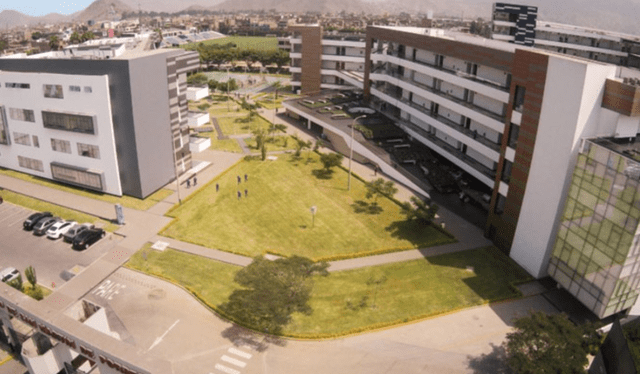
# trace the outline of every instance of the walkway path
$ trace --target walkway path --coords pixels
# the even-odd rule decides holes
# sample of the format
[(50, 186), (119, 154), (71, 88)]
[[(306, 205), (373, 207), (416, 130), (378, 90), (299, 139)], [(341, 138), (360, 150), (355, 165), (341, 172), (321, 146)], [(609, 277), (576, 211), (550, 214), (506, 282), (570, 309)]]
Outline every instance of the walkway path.
[(229, 138), (228, 136), (223, 133), (221, 128), (219, 125), (216, 117), (211, 117), (211, 121), (216, 131), (218, 141), (219, 140), (225, 140)]

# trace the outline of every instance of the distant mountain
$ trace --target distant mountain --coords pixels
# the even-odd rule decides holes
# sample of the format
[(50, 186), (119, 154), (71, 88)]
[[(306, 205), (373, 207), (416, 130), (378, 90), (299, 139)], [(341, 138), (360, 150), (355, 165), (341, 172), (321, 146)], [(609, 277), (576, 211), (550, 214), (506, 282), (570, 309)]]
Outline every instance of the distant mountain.
[(182, 1), (170, 0), (122, 0), (123, 3), (131, 7), (135, 11), (139, 10), (145, 11), (166, 12), (168, 13), (179, 12), (193, 6), (199, 6), (205, 9), (207, 9), (221, 2), (223, 0), (186, 0)]
[(86, 22), (90, 20), (98, 21), (105, 20), (111, 20), (115, 18), (119, 18), (123, 12), (130, 12), (134, 10), (133, 8), (125, 4), (119, 0), (96, 0), (83, 10), (72, 15), (71, 14), (73, 20), (79, 22)]
[(36, 17), (32, 17), (28, 16), (16, 11), (10, 10), (3, 10), (0, 14), (0, 28), (10, 28), (18, 26), (22, 26), (32, 24)]
[(291, 12), (337, 12), (344, 11), (348, 13), (377, 13), (377, 9), (373, 4), (359, 0), (259, 0), (227, 0), (211, 8), (213, 10), (231, 11), (250, 10), (258, 10), (262, 9), (266, 10), (275, 9), (276, 11)]

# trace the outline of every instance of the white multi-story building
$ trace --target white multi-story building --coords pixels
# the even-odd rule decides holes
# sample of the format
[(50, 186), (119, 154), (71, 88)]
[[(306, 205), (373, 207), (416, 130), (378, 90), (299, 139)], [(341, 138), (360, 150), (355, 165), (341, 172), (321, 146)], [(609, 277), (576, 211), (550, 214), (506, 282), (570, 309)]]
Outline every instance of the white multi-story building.
[(186, 73), (197, 68), (200, 62), (196, 53), (176, 50), (158, 50), (154, 51), (120, 53), (114, 58), (103, 58), (94, 54), (85, 58), (71, 58), (70, 54), (63, 52), (53, 55), (0, 59), (0, 166), (45, 178), (115, 195), (128, 195), (143, 198), (160, 188), (190, 167), (191, 159), (188, 136), (186, 94)]
[[(640, 71), (615, 65), (458, 33), (429, 29), (370, 26), (367, 30), (365, 44), (364, 100), (373, 108), (383, 113), (414, 140), (420, 142), (487, 186), (493, 192), (484, 233), (534, 277), (553, 276), (574, 295), (587, 288), (586, 283), (598, 279), (597, 287), (603, 287), (601, 273), (610, 276), (607, 288), (630, 273), (617, 271), (627, 256), (635, 256), (638, 241), (627, 240), (615, 256), (601, 257), (590, 268), (594, 275), (580, 284), (579, 279), (584, 273), (571, 273), (568, 269), (575, 269), (587, 236), (581, 241), (567, 235), (567, 230), (576, 230), (575, 217), (590, 217), (590, 225), (608, 230), (594, 236), (592, 242), (613, 235), (621, 236), (620, 226), (633, 237), (638, 227), (636, 213), (619, 208), (603, 211), (597, 201), (567, 221), (566, 209), (574, 209), (581, 186), (575, 187), (574, 169), (588, 139), (608, 138), (632, 151), (640, 128)], [(636, 302), (640, 285), (637, 281), (633, 287), (626, 287), (623, 301), (612, 297), (608, 288), (590, 298), (578, 298), (600, 317), (624, 310)], [(638, 173), (632, 173), (635, 163), (629, 161), (624, 167), (616, 160), (619, 177), (613, 176), (604, 189), (612, 196), (625, 190), (625, 204), (636, 201)], [(284, 105), (296, 116), (314, 124), (325, 124), (313, 110), (301, 110), (305, 102), (288, 102)], [(319, 34), (318, 30), (303, 31), (301, 27), (297, 30), (302, 37), (302, 60), (308, 50), (317, 53), (318, 47), (308, 46), (305, 36)], [(598, 162), (607, 165), (604, 155)], [(306, 83), (303, 70), (302, 91)], [(611, 146), (609, 152), (621, 153)], [(583, 256), (587, 264), (590, 252)], [(596, 173), (605, 177), (604, 169)], [(335, 134), (340, 129), (327, 129)], [(628, 260), (632, 267), (636, 260)], [(594, 194), (585, 187), (585, 193)]]
[(316, 92), (322, 89), (350, 89), (354, 87), (362, 88), (362, 79), (365, 69), (365, 50), (364, 35), (352, 34), (323, 34), (320, 27), (312, 28), (301, 26), (291, 26), (289, 29), (294, 33), (290, 39), (291, 49), (290, 55), (291, 59), (291, 65), (290, 70), (292, 74), (291, 84), (294, 89), (301, 87), (303, 92)]

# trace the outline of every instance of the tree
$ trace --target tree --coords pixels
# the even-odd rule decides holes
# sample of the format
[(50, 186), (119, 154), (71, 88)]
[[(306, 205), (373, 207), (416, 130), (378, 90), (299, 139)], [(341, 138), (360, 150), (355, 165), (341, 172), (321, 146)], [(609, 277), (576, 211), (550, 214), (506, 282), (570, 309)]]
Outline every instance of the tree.
[(37, 31), (31, 34), (32, 41), (33, 40), (37, 40), (43, 37), (43, 34), (41, 32)]
[(343, 157), (343, 155), (338, 153), (329, 153), (325, 154), (321, 154), (321, 161), (324, 167), (324, 168), (327, 172), (331, 171), (332, 168), (338, 166), (342, 163)]
[(80, 34), (76, 31), (74, 31), (70, 36), (70, 37), (69, 41), (73, 44), (76, 44), (81, 42), (81, 38)]
[(88, 40), (92, 40), (96, 37), (95, 36), (92, 31), (87, 31), (89, 32), (86, 32), (81, 35), (81, 39), (83, 42)]
[(260, 149), (261, 151), (261, 160), (264, 161), (266, 160), (267, 155), (267, 151), (266, 144), (263, 142)]
[(593, 353), (593, 348), (601, 339), (595, 325), (590, 323), (579, 326), (574, 325), (565, 314), (558, 314), (548, 315), (542, 312), (533, 312), (529, 316), (518, 319), (514, 324), (516, 330), (508, 334), (504, 346), (507, 357), (507, 362), (511, 369), (520, 374), (561, 373), (571, 374), (584, 373), (585, 366), (588, 362), (587, 353)]
[(206, 75), (202, 73), (195, 73), (197, 74), (193, 74), (188, 77), (187, 78), (187, 83), (190, 84), (195, 85), (199, 85), (197, 86), (208, 84), (208, 79)]
[(280, 258), (274, 261), (259, 256), (254, 258), (253, 262), (236, 273), (234, 281), (244, 288), (233, 291), (226, 303), (220, 305), (220, 310), (226, 315), (233, 318), (239, 323), (256, 330), (272, 334), (279, 334), (284, 326), (290, 322), (292, 314), (296, 312), (310, 315), (313, 311), (308, 303), (314, 283), (312, 276), (317, 275), (327, 276), (329, 264), (325, 262), (315, 263), (307, 258), (296, 256), (288, 258)]
[(24, 273), (29, 283), (30, 283), (32, 288), (36, 288), (37, 278), (35, 269), (31, 266), (30, 266), (25, 269)]
[(61, 47), (61, 43), (57, 35), (52, 35), (49, 40), (49, 45), (52, 50), (57, 51)]
[(426, 224), (430, 224), (434, 218), (439, 208), (436, 204), (428, 204), (424, 201), (418, 197), (412, 196), (409, 202), (402, 204), (402, 213), (406, 215), (407, 220), (415, 220), (421, 223)]
[(294, 154), (295, 157), (300, 157), (301, 151), (306, 148), (310, 148), (311, 147), (311, 143), (310, 141), (306, 141), (301, 138), (297, 135), (293, 135), (292, 137), (296, 143), (295, 144), (296, 150)]
[(217, 88), (221, 91), (227, 93), (234, 91), (238, 89), (238, 85), (235, 79), (231, 78), (228, 82), (221, 82), (219, 83)]
[(365, 182), (365, 187), (367, 190), (366, 194), (366, 198), (369, 199), (374, 198), (374, 205), (377, 205), (377, 198), (380, 196), (387, 196), (392, 197), (398, 190), (392, 181), (386, 181), (382, 178), (379, 178), (370, 182)]

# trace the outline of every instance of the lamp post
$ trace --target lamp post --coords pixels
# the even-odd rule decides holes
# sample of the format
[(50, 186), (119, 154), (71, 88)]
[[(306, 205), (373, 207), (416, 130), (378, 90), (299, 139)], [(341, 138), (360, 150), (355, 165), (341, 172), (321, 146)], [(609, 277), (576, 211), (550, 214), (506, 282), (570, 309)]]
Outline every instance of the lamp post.
[(353, 147), (354, 133), (354, 128), (357, 123), (358, 120), (366, 117), (366, 115), (362, 115), (355, 118), (351, 126), (351, 131), (350, 148), (349, 163), (348, 184), (348, 191), (350, 191), (351, 182), (352, 166)]

